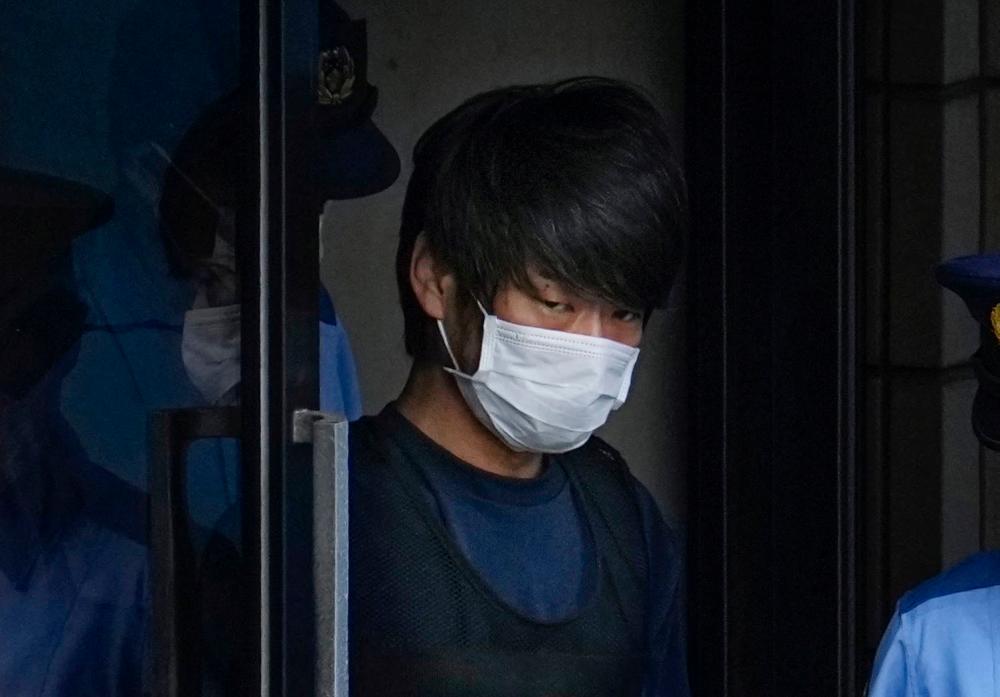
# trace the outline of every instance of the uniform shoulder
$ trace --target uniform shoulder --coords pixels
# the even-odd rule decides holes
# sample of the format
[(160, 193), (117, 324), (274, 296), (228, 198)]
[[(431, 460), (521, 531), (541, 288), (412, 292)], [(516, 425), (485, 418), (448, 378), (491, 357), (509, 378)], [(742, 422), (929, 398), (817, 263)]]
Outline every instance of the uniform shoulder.
[(1000, 585), (1000, 551), (990, 551), (975, 554), (936, 576), (925, 581), (904, 595), (899, 603), (900, 614), (910, 613), (936, 599), (985, 588)]

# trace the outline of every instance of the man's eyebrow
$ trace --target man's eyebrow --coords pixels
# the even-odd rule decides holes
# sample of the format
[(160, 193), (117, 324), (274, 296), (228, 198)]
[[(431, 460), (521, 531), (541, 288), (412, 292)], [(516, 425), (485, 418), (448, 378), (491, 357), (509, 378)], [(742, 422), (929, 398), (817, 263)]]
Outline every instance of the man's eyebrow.
[(536, 278), (544, 282), (561, 286), (566, 285), (559, 280), (558, 275), (550, 270), (542, 270), (534, 268), (528, 268), (527, 279), (534, 284)]
[(529, 268), (525, 278), (537, 293), (549, 289), (576, 298), (584, 300), (596, 300), (600, 297), (594, 293), (589, 293), (560, 278), (554, 272), (533, 268)]

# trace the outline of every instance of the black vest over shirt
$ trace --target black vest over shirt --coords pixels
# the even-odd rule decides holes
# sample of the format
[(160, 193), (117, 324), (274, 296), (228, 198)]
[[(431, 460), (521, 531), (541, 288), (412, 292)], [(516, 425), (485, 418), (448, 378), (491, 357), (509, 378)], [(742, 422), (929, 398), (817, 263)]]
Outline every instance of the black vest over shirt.
[(351, 694), (356, 697), (392, 697), (406, 695), (425, 697), (583, 697), (638, 695), (641, 691), (646, 652), (645, 607), (647, 589), (645, 547), (639, 511), (627, 470), (615, 451), (595, 437), (576, 451), (559, 456), (582, 507), (596, 546), (599, 567), (597, 588), (576, 616), (557, 622), (534, 621), (502, 601), (466, 559), (427, 500), (419, 467), (395, 440), (383, 417), (366, 417), (352, 425), (350, 435), (350, 670)]

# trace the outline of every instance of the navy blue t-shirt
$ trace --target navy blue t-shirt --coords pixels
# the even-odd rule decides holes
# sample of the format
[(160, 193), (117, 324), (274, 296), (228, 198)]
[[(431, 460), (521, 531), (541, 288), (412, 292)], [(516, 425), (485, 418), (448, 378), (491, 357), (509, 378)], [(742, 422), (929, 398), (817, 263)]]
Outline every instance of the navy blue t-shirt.
[[(542, 472), (533, 479), (509, 478), (486, 472), (457, 458), (421, 432), (390, 404), (377, 418), (383, 430), (420, 469), (429, 502), (469, 562), (500, 597), (524, 615), (543, 622), (568, 618), (577, 614), (597, 588), (596, 546), (559, 455), (544, 456)], [(648, 491), (633, 478), (649, 560), (649, 593), (647, 621), (650, 659), (644, 682), (644, 696), (664, 697), (689, 695), (685, 651), (681, 537), (666, 524)]]

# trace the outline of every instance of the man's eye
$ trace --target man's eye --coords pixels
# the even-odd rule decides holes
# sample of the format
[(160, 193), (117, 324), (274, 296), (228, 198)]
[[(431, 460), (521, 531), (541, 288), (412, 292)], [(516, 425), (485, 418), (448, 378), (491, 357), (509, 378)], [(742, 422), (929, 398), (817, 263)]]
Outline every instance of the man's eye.
[(627, 322), (633, 322), (641, 320), (641, 314), (632, 310), (622, 309), (614, 311), (614, 318), (620, 321)]
[(549, 309), (558, 312), (565, 312), (572, 311), (572, 307), (570, 304), (562, 302), (542, 299), (542, 304)]

